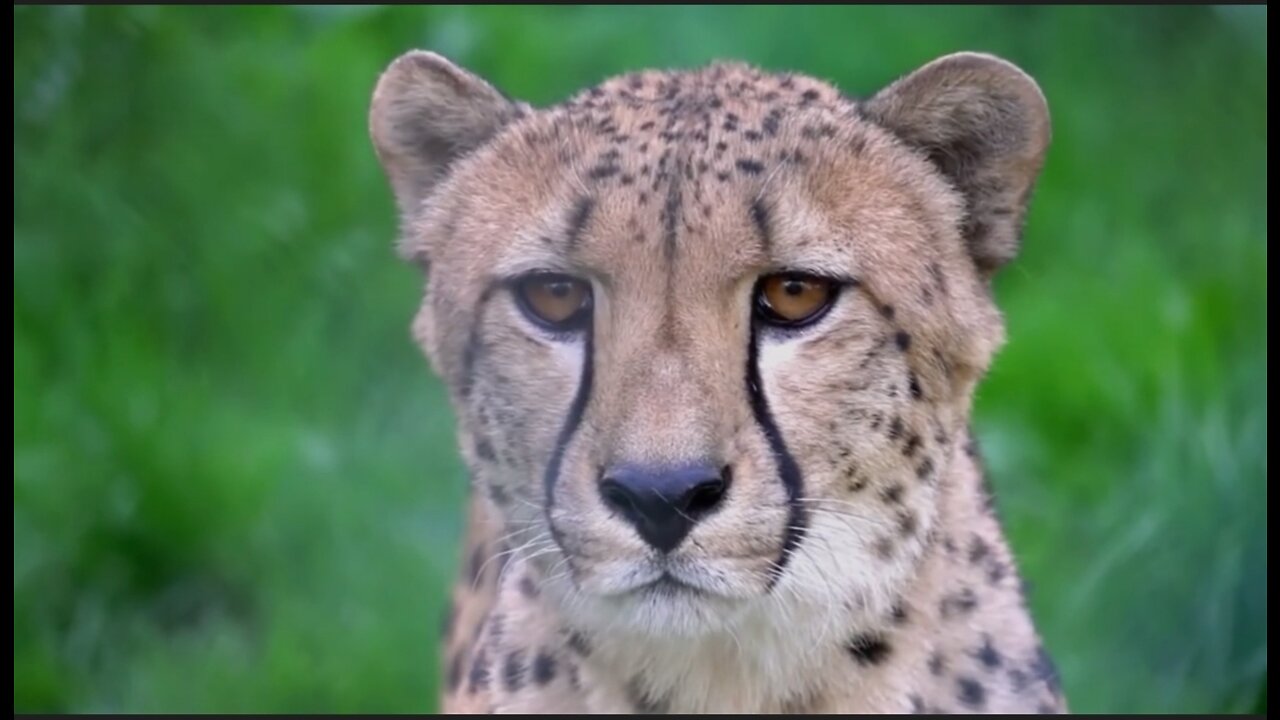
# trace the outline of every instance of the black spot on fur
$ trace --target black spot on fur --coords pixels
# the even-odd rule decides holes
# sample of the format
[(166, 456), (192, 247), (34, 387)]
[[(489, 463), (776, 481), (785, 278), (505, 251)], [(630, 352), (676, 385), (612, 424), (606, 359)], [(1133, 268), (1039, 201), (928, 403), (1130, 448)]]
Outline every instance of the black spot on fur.
[(490, 643), (496, 645), (500, 643), (503, 635), (505, 617), (500, 613), (495, 613), (490, 615), (486, 623)]
[(895, 440), (901, 437), (905, 430), (904, 424), (900, 416), (895, 416), (889, 428), (889, 438)]
[(934, 469), (932, 460), (928, 458), (925, 458), (916, 470), (917, 477), (922, 481), (928, 481), (932, 476)]
[(962, 676), (957, 679), (958, 698), (962, 704), (970, 708), (977, 709), (984, 706), (986, 698), (986, 692), (984, 686), (972, 677)]
[(890, 304), (885, 304), (880, 306), (879, 311), (884, 318), (891, 321), (895, 315), (895, 308)]
[(1029, 684), (1029, 678), (1023, 670), (1017, 668), (1013, 668), (1008, 671), (1008, 677), (1011, 686), (1015, 693), (1020, 693), (1025, 691)]
[(906, 511), (899, 515), (898, 520), (898, 527), (900, 535), (904, 537), (910, 537), (914, 535), (918, 527), (918, 521), (914, 512)]
[(526, 669), (524, 664), (523, 651), (516, 650), (508, 654), (503, 665), (503, 680), (507, 689), (511, 691), (518, 691), (524, 686)]
[(883, 560), (888, 560), (892, 558), (894, 546), (892, 540), (887, 537), (882, 537), (875, 542), (874, 549), (876, 555)]
[(717, 179), (722, 182), (727, 182), (731, 175), (727, 172), (721, 171), (716, 174)]
[(473, 694), (488, 687), (490, 682), (490, 668), (486, 650), (482, 647), (477, 652), (473, 660), (468, 679), (468, 689)]
[(906, 331), (898, 330), (895, 336), (895, 342), (900, 351), (906, 352), (909, 348), (911, 344), (911, 336)]
[(575, 631), (571, 631), (568, 635), (568, 646), (575, 652), (582, 657), (586, 657), (590, 655), (591, 651), (590, 645), (585, 636)]
[(1038, 647), (1031, 668), (1031, 674), (1044, 683), (1051, 693), (1057, 696), (1060, 691), (1060, 682), (1056, 666), (1043, 647)]
[(815, 101), (820, 98), (820, 94), (817, 90), (810, 89), (803, 92), (801, 97), (803, 101), (807, 102), (811, 102)]
[(721, 153), (727, 150), (727, 145), (724, 141), (720, 141), (716, 143), (715, 148), (716, 151)]
[(925, 706), (922, 698), (917, 694), (912, 693), (909, 697), (909, 701), (911, 706), (911, 712), (914, 714), (925, 714)]
[(988, 543), (981, 537), (975, 534), (972, 538), (969, 555), (969, 560), (971, 564), (977, 564), (987, 557), (990, 550)]
[(977, 607), (978, 601), (977, 596), (971, 588), (965, 588), (955, 593), (944, 596), (940, 603), (940, 614), (944, 620), (960, 614), (967, 614), (971, 612)]
[(760, 132), (753, 130), (749, 130), (744, 133), (744, 137), (751, 142), (758, 142), (762, 139), (762, 135)]
[(883, 638), (877, 635), (864, 634), (856, 637), (851, 641), (847, 648), (852, 657), (861, 665), (867, 666), (881, 664), (891, 654), (891, 647)]
[(533, 663), (532, 670), (533, 681), (540, 686), (545, 686), (554, 678), (556, 670), (556, 661), (553, 656), (545, 652), (540, 652), (536, 657)]
[(475, 453), (480, 459), (489, 462), (495, 462), (497, 457), (493, 447), (490, 443), (487, 438), (479, 437), (476, 442), (475, 447)]
[(993, 558), (988, 564), (987, 571), (988, 582), (993, 585), (996, 585), (1007, 576), (1008, 568), (1003, 562)]
[(491, 500), (497, 505), (504, 508), (509, 505), (509, 497), (506, 491), (500, 486), (491, 485), (488, 487)]
[(881, 497), (886, 503), (897, 504), (901, 502), (904, 487), (899, 483), (895, 483), (881, 491)]
[(984, 634), (983, 639), (983, 643), (973, 654), (976, 659), (980, 662), (982, 666), (988, 670), (994, 670), (1000, 667), (1003, 661), (1001, 654), (997, 651), (989, 634)]
[(906, 609), (901, 599), (892, 606), (890, 613), (890, 618), (893, 624), (900, 626), (906, 624), (908, 617)]
[(922, 389), (917, 376), (913, 371), (909, 375), (909, 388), (912, 398), (916, 400), (921, 400), (923, 397)]
[(518, 584), (519, 589), (522, 595), (527, 598), (533, 598), (538, 596), (539, 592), (532, 578), (528, 576), (523, 576)]
[(930, 656), (928, 663), (928, 667), (931, 674), (935, 676), (941, 676), (945, 670), (945, 661), (943, 657), (939, 652), (935, 651)]
[(753, 175), (759, 174), (764, 171), (764, 166), (757, 160), (746, 158), (741, 158), (736, 161), (736, 165), (739, 170), (746, 174)]
[(905, 457), (913, 457), (919, 449), (921, 445), (921, 439), (919, 435), (913, 432), (907, 439), (902, 452)]
[(781, 114), (778, 110), (773, 110), (765, 117), (762, 123), (762, 129), (766, 135), (771, 137), (776, 136), (779, 126)]
[(638, 127), (642, 131), (647, 131), (653, 129), (655, 125), (655, 121), (647, 121)]

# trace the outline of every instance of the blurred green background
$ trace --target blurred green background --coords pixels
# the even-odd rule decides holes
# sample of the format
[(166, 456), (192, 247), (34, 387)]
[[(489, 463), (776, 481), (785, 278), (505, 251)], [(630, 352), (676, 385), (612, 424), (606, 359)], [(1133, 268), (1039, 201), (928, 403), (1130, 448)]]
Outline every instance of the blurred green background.
[(524, 99), (547, 104), (617, 71), (735, 58), (832, 79), (852, 94), (866, 94), (936, 56), (959, 49), (991, 50), (1015, 61), (1040, 80), (1053, 110), (1055, 139), (1032, 209), (1022, 256), (997, 282), (1011, 338), (979, 393), (977, 419), (1004, 517), (1074, 711), (1225, 712), (1264, 708), (1267, 664), (1267, 8), (810, 8), (800, 7), (14, 8), (14, 711), (431, 711), (436, 709), (436, 626), (453, 569), (465, 480), (443, 391), (408, 338), (421, 277), (393, 258), (394, 206), (366, 136), (366, 106), (378, 71), (412, 46), (439, 50)]

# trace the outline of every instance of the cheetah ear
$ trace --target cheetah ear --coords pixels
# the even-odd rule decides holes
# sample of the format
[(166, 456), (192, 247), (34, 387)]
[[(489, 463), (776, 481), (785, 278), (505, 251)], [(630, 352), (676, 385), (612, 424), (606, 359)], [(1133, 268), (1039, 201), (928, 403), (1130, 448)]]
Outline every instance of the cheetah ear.
[(509, 121), (520, 114), (525, 106), (511, 101), (489, 83), (433, 52), (413, 50), (395, 59), (382, 74), (373, 93), (369, 116), (369, 128), (375, 150), (388, 177), (402, 213), (410, 216), (456, 160), (485, 143)]
[(1029, 197), (1041, 169), (1050, 138), (1050, 123), (1047, 102), (1035, 80), (1013, 64), (991, 55), (965, 52), (942, 56), (888, 86), (868, 101), (863, 110), (869, 118), (894, 132), (901, 140), (925, 153), (964, 196), (967, 212), (962, 231), (977, 267), (988, 276), (1016, 256)]

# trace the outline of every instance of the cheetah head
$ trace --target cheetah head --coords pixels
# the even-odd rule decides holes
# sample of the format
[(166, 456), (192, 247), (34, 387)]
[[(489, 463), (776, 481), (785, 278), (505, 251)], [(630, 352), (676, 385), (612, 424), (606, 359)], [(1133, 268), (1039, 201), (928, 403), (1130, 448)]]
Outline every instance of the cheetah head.
[(1032, 78), (996, 57), (963, 52), (933, 61), (862, 101), (811, 78), (725, 63), (681, 72), (641, 72), (614, 78), (559, 105), (540, 109), (515, 100), (437, 54), (415, 50), (394, 61), (378, 81), (369, 113), (372, 139), (402, 214), (401, 254), (425, 269), (425, 294), (412, 327), (432, 366), (448, 385), (475, 491), (503, 518), (511, 547), (541, 572), (543, 584), (573, 622), (637, 634), (679, 636), (728, 630), (757, 618), (811, 618), (815, 628), (887, 610), (930, 543), (955, 446), (965, 441), (973, 389), (1004, 337), (990, 288), (991, 275), (1015, 255), (1026, 206), (1050, 137), (1046, 101)]

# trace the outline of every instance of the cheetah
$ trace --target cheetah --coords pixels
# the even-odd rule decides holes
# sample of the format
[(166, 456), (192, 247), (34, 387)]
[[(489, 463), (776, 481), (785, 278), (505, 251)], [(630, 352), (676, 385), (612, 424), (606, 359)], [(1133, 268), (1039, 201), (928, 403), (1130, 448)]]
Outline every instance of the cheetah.
[(1032, 77), (1002, 58), (970, 52), (941, 56), (860, 99), (812, 77), (725, 61), (690, 69), (624, 73), (547, 108), (520, 101), (439, 54), (415, 49), (394, 60), (376, 80), (369, 109), (369, 134), (400, 214), (397, 254), (423, 271), (423, 297), (410, 326), (431, 370), (445, 383), (471, 482), (464, 552), (443, 630), (441, 707), (445, 713), (698, 713), (1067, 712), (1058, 676), (1028, 609), (1025, 591), (984, 475), (970, 420), (974, 390), (1006, 335), (992, 279), (1018, 252), (1027, 207), (1051, 137), (1047, 100)]

